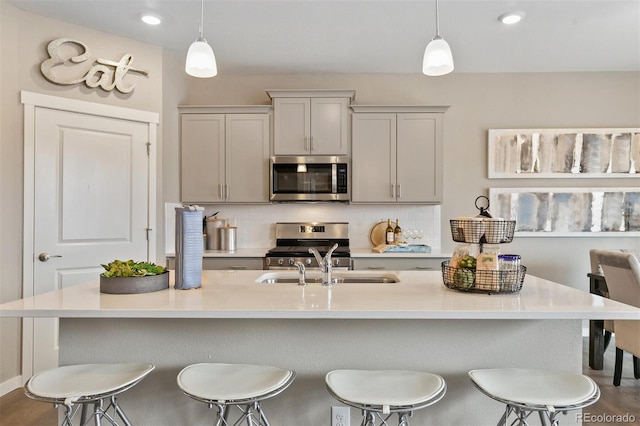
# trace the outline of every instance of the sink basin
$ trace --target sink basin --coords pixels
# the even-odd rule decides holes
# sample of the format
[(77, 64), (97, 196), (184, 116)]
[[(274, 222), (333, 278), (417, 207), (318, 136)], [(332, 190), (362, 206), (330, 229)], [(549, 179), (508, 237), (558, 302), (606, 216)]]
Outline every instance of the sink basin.
[[(332, 275), (332, 284), (355, 284), (359, 283), (368, 284), (382, 284), (399, 283), (401, 279), (395, 274), (390, 273), (380, 274), (371, 274), (355, 272), (334, 272)], [(273, 272), (261, 275), (256, 281), (262, 284), (298, 283), (298, 272)], [(316, 283), (321, 283), (322, 279), (320, 274), (315, 272), (308, 273), (306, 278), (307, 284)]]

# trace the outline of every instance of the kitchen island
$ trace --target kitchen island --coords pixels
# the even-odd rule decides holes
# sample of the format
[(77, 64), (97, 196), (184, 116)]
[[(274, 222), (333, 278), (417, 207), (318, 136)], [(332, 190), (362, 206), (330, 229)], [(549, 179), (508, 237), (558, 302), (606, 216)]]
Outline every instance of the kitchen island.
[[(553, 368), (580, 372), (582, 353), (581, 325), (583, 319), (640, 319), (639, 309), (529, 275), (519, 294), (495, 294), (461, 293), (444, 287), (440, 272), (384, 271), (397, 277), (400, 283), (351, 283), (324, 287), (314, 282), (303, 288), (292, 283), (262, 284), (256, 282), (273, 271), (203, 271), (203, 287), (191, 290), (169, 289), (153, 293), (129, 295), (100, 294), (97, 281), (0, 305), (0, 317), (60, 317), (60, 365), (85, 362), (146, 361), (154, 363), (158, 369), (137, 387), (128, 392), (121, 401), (135, 425), (209, 424), (213, 411), (181, 394), (174, 381), (179, 369), (194, 362), (235, 362), (265, 364), (296, 369), (297, 379), (287, 391), (264, 404), (274, 425), (297, 426), (330, 426), (330, 406), (339, 404), (328, 396), (323, 377), (330, 370), (340, 368), (394, 368), (427, 370), (444, 376), (448, 386), (447, 396), (436, 405), (416, 413), (411, 424), (458, 425), (495, 425), (504, 407), (477, 392), (467, 377), (467, 371), (474, 368), (507, 367)], [(580, 424), (573, 413), (562, 418), (562, 424)], [(350, 276), (381, 275), (365, 271), (349, 271)]]

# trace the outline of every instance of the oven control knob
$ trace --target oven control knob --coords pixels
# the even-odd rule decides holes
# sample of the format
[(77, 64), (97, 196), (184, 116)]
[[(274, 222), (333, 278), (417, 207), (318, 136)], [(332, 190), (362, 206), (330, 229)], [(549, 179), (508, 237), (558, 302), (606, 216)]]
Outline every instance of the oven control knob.
[(294, 265), (295, 261), (292, 257), (290, 260), (289, 258), (289, 265)]
[(307, 266), (310, 266), (312, 264), (312, 260), (310, 259), (306, 259), (305, 263), (306, 263)]
[(284, 259), (280, 258), (279, 260), (278, 258), (278, 265), (282, 266), (284, 263)]
[(334, 259), (334, 266), (339, 266), (340, 264), (340, 259)]

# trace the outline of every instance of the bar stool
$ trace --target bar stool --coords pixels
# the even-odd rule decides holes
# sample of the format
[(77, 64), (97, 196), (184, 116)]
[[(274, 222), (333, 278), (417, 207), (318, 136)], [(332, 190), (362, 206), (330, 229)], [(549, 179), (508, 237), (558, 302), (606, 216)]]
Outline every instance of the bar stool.
[[(131, 423), (118, 403), (116, 396), (136, 385), (156, 368), (153, 364), (123, 363), (117, 364), (84, 364), (64, 366), (47, 370), (37, 373), (28, 380), (24, 387), (25, 396), (38, 401), (53, 403), (56, 408), (60, 405), (65, 406), (65, 414), (60, 426), (73, 426), (73, 418), (82, 406), (80, 424), (84, 425), (88, 423), (87, 414), (87, 404), (95, 404), (91, 415), (96, 425), (100, 425), (103, 418), (113, 425), (117, 426), (116, 417), (120, 418), (125, 425), (130, 426)], [(109, 401), (105, 409), (105, 400)], [(112, 415), (108, 412), (112, 408)]]
[[(287, 388), (293, 381), (295, 377), (295, 371), (266, 366), (235, 364), (207, 363), (188, 365), (177, 375), (177, 383), (180, 389), (188, 396), (194, 399), (208, 404), (210, 408), (217, 406), (217, 417), (216, 426), (233, 424), (237, 425), (244, 421), (250, 426), (269, 426), (268, 420), (259, 402), (279, 394)], [(231, 424), (228, 419), (229, 409), (232, 405), (240, 409), (240, 418)]]
[(425, 372), (401, 370), (335, 370), (328, 373), (325, 378), (326, 385), (330, 394), (341, 403), (362, 410), (363, 418), (361, 426), (375, 426), (378, 418), (382, 425), (388, 425), (388, 421), (394, 413), (398, 415), (398, 426), (409, 426), (408, 418), (413, 415), (413, 411), (427, 407), (441, 400), (446, 392), (446, 384), (443, 378), (438, 375)]
[(584, 408), (596, 402), (600, 396), (600, 391), (596, 383), (590, 378), (581, 374), (558, 371), (523, 369), (486, 369), (484, 370), (473, 370), (468, 373), (475, 386), (483, 393), (491, 398), (506, 404), (506, 410), (497, 425), (507, 425), (507, 421), (511, 413), (515, 414), (520, 425), (527, 425), (526, 419), (534, 412), (538, 412), (542, 425), (546, 424), (545, 414), (552, 426), (558, 426), (557, 413), (566, 414), (566, 411)]

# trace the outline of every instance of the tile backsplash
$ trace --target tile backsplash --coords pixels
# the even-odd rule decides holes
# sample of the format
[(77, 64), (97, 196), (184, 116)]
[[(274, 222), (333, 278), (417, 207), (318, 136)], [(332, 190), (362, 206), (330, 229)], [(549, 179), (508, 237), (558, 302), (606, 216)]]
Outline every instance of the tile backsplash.
[(435, 248), (440, 248), (440, 206), (368, 205), (359, 205), (335, 203), (281, 203), (266, 205), (205, 205), (205, 215), (208, 216), (219, 211), (218, 217), (228, 219), (237, 226), (237, 248), (269, 248), (275, 245), (275, 222), (303, 222), (307, 221), (328, 222), (349, 222), (350, 244), (352, 248), (370, 247), (369, 234), (372, 227), (377, 223), (391, 218), (394, 222), (398, 218), (401, 227), (424, 229), (423, 243)]

